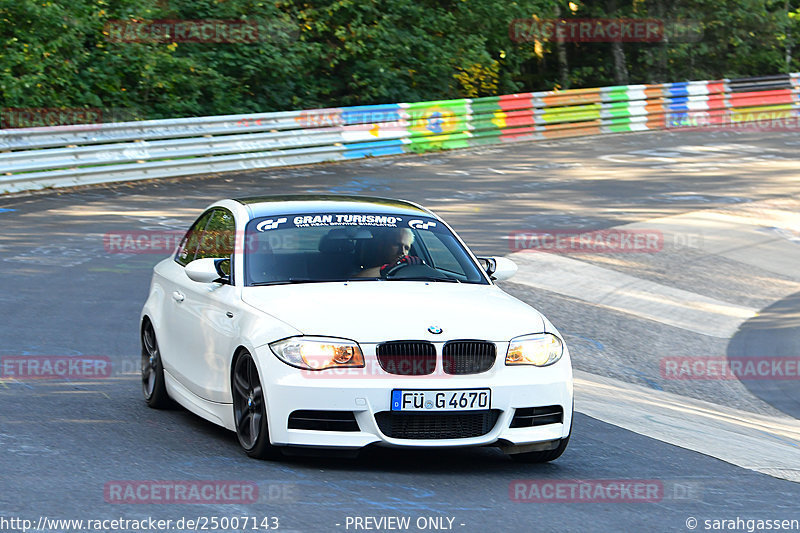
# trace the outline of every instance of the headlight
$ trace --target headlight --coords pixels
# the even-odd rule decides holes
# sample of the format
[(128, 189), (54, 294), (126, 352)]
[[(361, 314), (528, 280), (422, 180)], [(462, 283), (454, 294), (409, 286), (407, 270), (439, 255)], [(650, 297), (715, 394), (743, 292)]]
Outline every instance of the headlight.
[(506, 365), (523, 365), (548, 366), (558, 361), (561, 357), (563, 353), (563, 344), (561, 340), (553, 334), (545, 333), (521, 336), (511, 340), (506, 357)]
[(355, 342), (343, 339), (319, 337), (294, 337), (275, 342), (269, 345), (273, 353), (284, 362), (292, 366), (312, 370), (323, 370), (329, 368), (356, 367), (364, 367), (363, 355), (359, 347)]

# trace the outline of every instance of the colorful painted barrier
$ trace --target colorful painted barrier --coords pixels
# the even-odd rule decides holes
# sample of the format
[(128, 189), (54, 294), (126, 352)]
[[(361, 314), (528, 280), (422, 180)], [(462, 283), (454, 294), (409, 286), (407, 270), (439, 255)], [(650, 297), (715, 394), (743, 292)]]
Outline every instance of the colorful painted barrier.
[(523, 141), (665, 129), (738, 127), (764, 124), (766, 129), (800, 129), (800, 73), (753, 78), (714, 80), (525, 93), (482, 98), (306, 110), (258, 114), (0, 130), (0, 193), (103, 182), (168, 177), (435, 151)]

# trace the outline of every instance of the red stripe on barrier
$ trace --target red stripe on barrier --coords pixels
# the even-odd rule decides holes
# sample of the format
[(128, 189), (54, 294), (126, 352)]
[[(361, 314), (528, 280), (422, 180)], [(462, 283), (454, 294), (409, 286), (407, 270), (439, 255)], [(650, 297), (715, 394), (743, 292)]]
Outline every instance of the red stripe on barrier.
[(529, 109), (534, 107), (532, 95), (531, 93), (526, 93), (522, 94), (517, 94), (500, 96), (498, 105), (503, 111), (519, 109)]
[(535, 124), (534, 114), (532, 110), (527, 110), (525, 111), (519, 111), (507, 113), (505, 119), (506, 128), (507, 127), (526, 126)]
[(730, 103), (731, 107), (744, 107), (760, 105), (782, 104), (794, 102), (792, 89), (777, 90), (737, 93), (730, 94)]
[(720, 80), (716, 81), (711, 81), (707, 82), (707, 89), (709, 94), (725, 93), (726, 85), (724, 81)]

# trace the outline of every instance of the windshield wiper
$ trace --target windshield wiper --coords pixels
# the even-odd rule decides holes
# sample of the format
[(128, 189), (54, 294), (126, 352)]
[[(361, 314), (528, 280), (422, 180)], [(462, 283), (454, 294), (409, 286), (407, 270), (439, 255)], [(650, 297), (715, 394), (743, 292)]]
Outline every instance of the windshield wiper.
[(457, 283), (461, 283), (461, 281), (457, 279), (451, 278), (441, 278), (427, 277), (424, 276), (420, 277), (416, 277), (394, 278), (389, 278), (385, 281), (423, 281), (442, 282)]
[(438, 278), (421, 276), (423, 277), (394, 278), (386, 279), (378, 277), (363, 278), (343, 279), (323, 279), (301, 278), (290, 278), (286, 280), (280, 280), (257, 282), (253, 282), (248, 286), (269, 286), (291, 284), (320, 283), (345, 283), (357, 281), (418, 281), (437, 282), (462, 283), (461, 280), (450, 278)]
[(258, 282), (254, 282), (249, 285), (252, 286), (268, 286), (273, 285), (294, 284), (315, 283), (338, 282), (342, 282), (347, 280), (335, 279), (323, 279), (301, 278), (290, 278), (286, 280), (281, 280)]

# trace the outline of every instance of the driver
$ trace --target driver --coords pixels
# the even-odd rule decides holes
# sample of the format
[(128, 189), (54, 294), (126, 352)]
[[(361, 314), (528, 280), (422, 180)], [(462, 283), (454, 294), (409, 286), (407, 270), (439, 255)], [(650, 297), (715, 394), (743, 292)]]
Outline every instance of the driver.
[(421, 263), (420, 258), (407, 256), (414, 241), (414, 235), (410, 228), (376, 228), (373, 232), (373, 240), (375, 244), (370, 253), (366, 253), (360, 269), (354, 276), (359, 277), (381, 277), (381, 269), (403, 262), (407, 262), (412, 264)]

